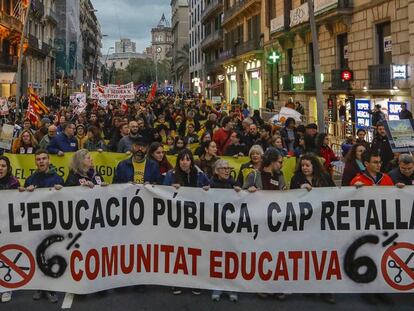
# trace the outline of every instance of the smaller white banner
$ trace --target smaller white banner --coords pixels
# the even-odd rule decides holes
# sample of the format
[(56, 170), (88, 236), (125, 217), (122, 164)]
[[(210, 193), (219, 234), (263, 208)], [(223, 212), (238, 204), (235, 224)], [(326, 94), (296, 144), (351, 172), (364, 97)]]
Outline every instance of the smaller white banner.
[(290, 18), (291, 22), (290, 23), (290, 27), (293, 27), (302, 23), (309, 21), (309, 7), (307, 2), (299, 7), (290, 11)]
[(127, 100), (135, 98), (135, 91), (133, 82), (123, 85), (114, 85), (100, 86), (95, 83), (91, 83), (91, 98), (94, 99), (118, 100)]
[(284, 15), (281, 15), (271, 20), (271, 30), (270, 28), (271, 33), (272, 33), (283, 30), (284, 28)]

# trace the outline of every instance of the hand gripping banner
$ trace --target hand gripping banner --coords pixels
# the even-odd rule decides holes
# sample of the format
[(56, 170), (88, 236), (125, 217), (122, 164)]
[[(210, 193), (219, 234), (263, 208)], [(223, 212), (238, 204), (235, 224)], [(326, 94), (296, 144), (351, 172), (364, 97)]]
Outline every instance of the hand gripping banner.
[(323, 189), (249, 193), (230, 190), (200, 189), (129, 185), (113, 185), (91, 189), (83, 187), (66, 188), (59, 190), (39, 189), (32, 193), (20, 193), (16, 191), (3, 191), (0, 206), (0, 292), (22, 289), (54, 290), (79, 294), (86, 294), (112, 288), (143, 284), (226, 290), (239, 292), (336, 293), (369, 293), (414, 292), (414, 206), (413, 187), (398, 189), (393, 187), (349, 188), (327, 188)]

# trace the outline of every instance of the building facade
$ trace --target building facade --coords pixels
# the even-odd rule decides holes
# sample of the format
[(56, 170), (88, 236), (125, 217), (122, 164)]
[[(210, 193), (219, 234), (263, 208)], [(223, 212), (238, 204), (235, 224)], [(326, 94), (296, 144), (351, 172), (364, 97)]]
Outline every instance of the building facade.
[(151, 37), (152, 39), (151, 44), (152, 54), (154, 61), (160, 62), (166, 59), (170, 59), (170, 56), (173, 44), (172, 37), (172, 30), (168, 22), (163, 14), (160, 21), (157, 26), (151, 30)]
[(224, 35), (224, 43), (223, 52), (219, 55), (219, 59), (223, 64), (225, 72), (225, 92), (227, 101), (231, 102), (239, 97), (243, 97), (245, 102), (253, 109), (260, 109), (263, 103), (263, 79), (264, 53), (263, 49), (264, 37), (264, 22), (265, 8), (262, 4), (262, 0), (224, 0), (224, 12), (222, 24)]
[[(317, 26), (323, 86), (325, 119), (334, 122), (341, 118), (347, 121), (349, 130), (370, 125), (369, 111), (376, 104), (381, 105), (383, 111), (392, 119), (396, 117), (401, 103), (405, 102), (412, 106), (413, 96), (413, 85), (412, 74), (414, 50), (413, 35), (414, 18), (407, 13), (414, 9), (414, 1), (382, 0), (373, 1), (367, 0), (315, 0), (315, 13)], [(266, 2), (269, 13), (266, 17), (265, 56), (267, 60), (275, 53), (281, 57), (279, 62), (266, 64), (264, 97), (275, 97), (281, 106), (290, 99), (301, 102), (304, 107), (309, 121), (314, 122), (317, 116), (312, 37), (310, 32), (308, 4), (300, 0), (286, 1), (270, 0)], [(346, 115), (339, 115), (340, 106), (345, 106)]]
[(16, 92), (16, 77), (18, 60), (20, 40), (23, 27), (22, 19), (14, 13), (16, 4), (17, 1), (11, 0), (0, 0), (0, 97), (6, 97), (15, 96)]
[(104, 61), (107, 68), (112, 68), (116, 70), (125, 70), (128, 66), (130, 61), (134, 59), (151, 59), (152, 57), (153, 56), (142, 53), (134, 53), (130, 52), (132, 53), (114, 53), (107, 56), (108, 57), (104, 56)]
[(172, 0), (170, 4), (171, 6), (171, 19), (173, 43), (171, 55), (172, 59), (173, 83), (176, 91), (183, 90), (190, 90), (190, 76), (189, 71), (191, 55), (190, 54), (190, 42), (189, 31), (190, 27), (189, 2), (188, 0)]
[(204, 5), (204, 0), (189, 0), (189, 47), (190, 65), (189, 69), (191, 86), (190, 90), (196, 93), (201, 93), (205, 88), (205, 82), (203, 78), (202, 63), (203, 65), (203, 55), (201, 49), (200, 43), (204, 38), (204, 34), (203, 27), (201, 21), (201, 13), (203, 9)]
[(136, 43), (131, 41), (131, 39), (123, 38), (121, 38), (120, 41), (115, 42), (115, 53), (136, 53)]
[(200, 47), (203, 54), (204, 71), (203, 79), (205, 83), (205, 94), (207, 98), (211, 98), (213, 96), (217, 96), (224, 95), (224, 87), (225, 73), (220, 60), (220, 56), (223, 52), (223, 30), (222, 26), (223, 12), (223, 0), (204, 0), (203, 9), (201, 15), (201, 21), (204, 31), (204, 38), (201, 42)]
[(80, 11), (80, 25), (83, 43), (82, 58), (83, 65), (82, 67), (83, 83), (88, 83), (96, 80), (97, 78), (99, 65), (98, 64), (101, 55), (102, 41), (102, 34), (99, 22), (96, 16), (94, 8), (90, 0), (81, 0)]

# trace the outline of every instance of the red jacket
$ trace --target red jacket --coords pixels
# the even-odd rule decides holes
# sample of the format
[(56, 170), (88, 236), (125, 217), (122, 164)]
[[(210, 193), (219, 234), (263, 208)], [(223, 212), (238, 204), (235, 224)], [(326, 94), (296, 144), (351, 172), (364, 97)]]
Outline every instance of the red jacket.
[(375, 186), (373, 185), (382, 186), (393, 186), (394, 184), (390, 176), (386, 175), (388, 174), (379, 173), (376, 182), (367, 172), (363, 172), (361, 173), (360, 173), (351, 181), (351, 185), (355, 185), (357, 182), (361, 182), (366, 186)]
[(320, 151), (320, 156), (324, 158), (325, 159), (325, 163), (324, 164), (328, 171), (329, 171), (331, 167), (331, 163), (338, 160), (337, 156), (335, 154), (332, 149), (328, 146), (321, 146)]
[(214, 132), (213, 139), (213, 141), (216, 143), (218, 151), (217, 152), (218, 156), (223, 155), (226, 149), (231, 142), (230, 137), (232, 133), (232, 131), (227, 131), (223, 128), (221, 128)]

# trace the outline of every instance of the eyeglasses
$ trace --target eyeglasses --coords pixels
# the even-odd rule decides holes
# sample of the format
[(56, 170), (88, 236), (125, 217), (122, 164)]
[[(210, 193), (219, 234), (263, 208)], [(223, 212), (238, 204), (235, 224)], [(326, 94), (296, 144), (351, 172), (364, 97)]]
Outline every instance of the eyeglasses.
[(221, 170), (227, 170), (225, 171), (229, 170), (232, 170), (232, 168), (230, 167), (219, 167), (221, 168), (217, 168)]

